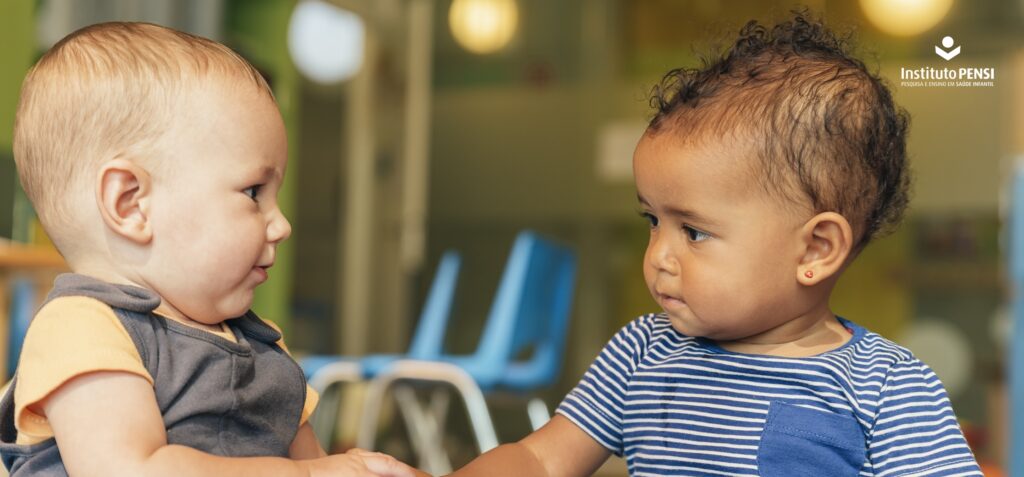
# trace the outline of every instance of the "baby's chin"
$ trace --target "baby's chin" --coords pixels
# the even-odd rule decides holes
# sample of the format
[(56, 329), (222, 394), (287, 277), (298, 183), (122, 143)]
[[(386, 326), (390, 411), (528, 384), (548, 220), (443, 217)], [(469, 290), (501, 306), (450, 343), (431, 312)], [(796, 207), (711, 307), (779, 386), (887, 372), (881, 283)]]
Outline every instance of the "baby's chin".
[(253, 307), (254, 297), (254, 289), (250, 289), (237, 293), (225, 298), (219, 305), (216, 311), (222, 317), (221, 321), (242, 316)]
[(744, 338), (741, 336), (733, 336), (736, 334), (723, 330), (719, 330), (704, 326), (700, 326), (702, 323), (695, 323), (691, 320), (683, 319), (668, 315), (672, 328), (679, 333), (689, 337), (709, 339), (716, 342), (725, 341), (729, 341)]
[(685, 320), (667, 313), (672, 328), (681, 334), (692, 337), (703, 337), (707, 330), (704, 330), (699, 327), (695, 326), (689, 320)]
[(220, 313), (219, 316), (214, 319), (218, 319), (217, 323), (230, 319), (236, 318), (240, 317), (244, 315), (251, 309), (252, 305), (252, 301), (250, 301), (243, 306), (239, 306), (233, 307)]
[(238, 300), (231, 303), (220, 303), (213, 307), (211, 312), (204, 313), (193, 319), (198, 322), (209, 325), (217, 325), (224, 321), (243, 316), (247, 311), (251, 309), (252, 303), (252, 299), (239, 302)]

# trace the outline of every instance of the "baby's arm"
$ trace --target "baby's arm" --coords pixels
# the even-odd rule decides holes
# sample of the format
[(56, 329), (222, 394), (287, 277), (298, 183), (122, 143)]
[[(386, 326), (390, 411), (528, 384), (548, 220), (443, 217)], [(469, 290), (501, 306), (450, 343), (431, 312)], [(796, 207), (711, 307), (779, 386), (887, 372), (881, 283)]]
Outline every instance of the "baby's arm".
[(212, 455), (184, 446), (168, 444), (163, 422), (151, 384), (140, 376), (122, 372), (97, 372), (80, 376), (67, 382), (45, 399), (41, 405), (54, 432), (61, 455), (69, 474), (74, 477), (165, 476), (276, 477), (379, 476), (412, 477), (416, 475), (412, 469), (389, 457), (379, 454), (361, 452), (304, 460), (294, 460), (270, 457), (231, 458)]
[[(501, 446), (483, 455), (452, 475), (458, 477), (523, 476), (562, 477), (591, 475), (611, 454), (611, 449), (622, 449), (621, 410), (622, 404), (631, 376), (646, 352), (655, 328), (664, 328), (656, 315), (646, 315), (627, 324), (608, 342), (575, 389), (568, 394), (556, 414), (545, 426), (516, 443)], [(581, 427), (598, 421), (602, 424), (589, 433)]]
[(886, 380), (880, 392), (878, 409), (868, 443), (868, 457), (873, 475), (887, 475), (900, 476), (909, 475), (934, 477), (943, 476), (983, 476), (974, 457), (963, 436), (944, 387), (931, 369), (919, 360), (913, 359), (897, 363), (888, 371)]
[(484, 454), (453, 474), (452, 477), (483, 477), (520, 476), (557, 477), (590, 476), (608, 457), (611, 453), (569, 420), (560, 415), (555, 415), (545, 426), (516, 443), (503, 445)]
[(310, 423), (306, 422), (300, 428), (295, 438), (290, 446), (289, 455), (292, 459), (312, 459), (326, 456), (326, 454), (320, 445)]

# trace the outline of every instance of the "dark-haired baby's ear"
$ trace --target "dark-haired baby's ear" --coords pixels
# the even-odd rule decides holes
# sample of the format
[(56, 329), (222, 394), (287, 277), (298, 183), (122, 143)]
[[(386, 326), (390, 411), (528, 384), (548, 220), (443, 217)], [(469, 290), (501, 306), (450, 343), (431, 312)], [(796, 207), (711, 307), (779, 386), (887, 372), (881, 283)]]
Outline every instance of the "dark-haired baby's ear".
[(800, 232), (805, 249), (796, 271), (798, 282), (806, 286), (812, 286), (837, 276), (845, 264), (853, 249), (853, 236), (852, 229), (848, 221), (840, 214), (833, 212), (824, 212), (816, 215), (806, 222)]
[(148, 219), (152, 185), (149, 174), (140, 166), (129, 160), (121, 158), (116, 158), (103, 164), (99, 170), (96, 192), (97, 204), (104, 222), (111, 231), (137, 244), (148, 244), (152, 239), (152, 228)]

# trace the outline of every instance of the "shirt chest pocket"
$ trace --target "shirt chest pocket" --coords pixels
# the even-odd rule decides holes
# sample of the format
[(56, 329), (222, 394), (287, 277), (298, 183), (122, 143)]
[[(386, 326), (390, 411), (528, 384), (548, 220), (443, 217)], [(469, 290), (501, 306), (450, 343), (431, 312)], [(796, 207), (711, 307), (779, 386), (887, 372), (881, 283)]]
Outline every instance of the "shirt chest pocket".
[(865, 438), (859, 424), (851, 417), (772, 401), (758, 448), (757, 461), (759, 474), (763, 477), (786, 477), (857, 476), (866, 459), (866, 449)]

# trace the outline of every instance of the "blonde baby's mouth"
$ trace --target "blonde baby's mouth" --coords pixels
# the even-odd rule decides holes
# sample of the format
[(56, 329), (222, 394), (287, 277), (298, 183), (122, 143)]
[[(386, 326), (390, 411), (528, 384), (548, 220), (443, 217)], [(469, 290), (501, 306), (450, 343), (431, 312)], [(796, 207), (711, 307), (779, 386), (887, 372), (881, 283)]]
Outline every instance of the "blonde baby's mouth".
[(259, 283), (265, 282), (269, 278), (268, 269), (271, 267), (269, 266), (257, 266), (253, 268), (253, 271), (256, 275)]

